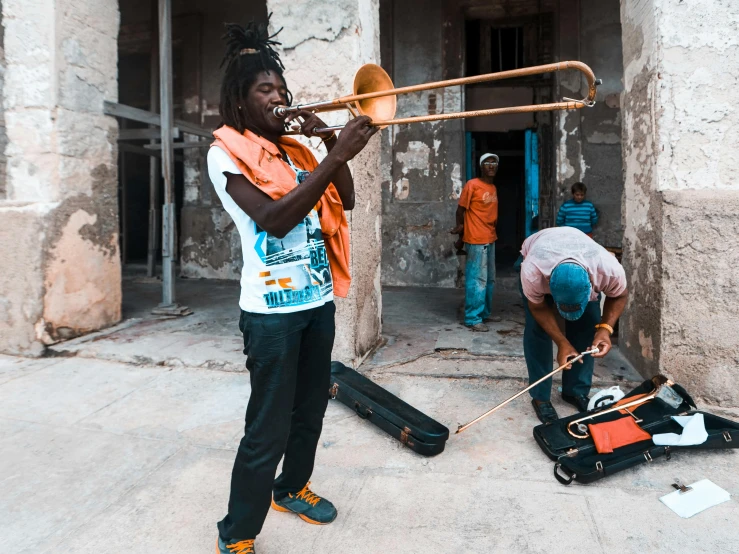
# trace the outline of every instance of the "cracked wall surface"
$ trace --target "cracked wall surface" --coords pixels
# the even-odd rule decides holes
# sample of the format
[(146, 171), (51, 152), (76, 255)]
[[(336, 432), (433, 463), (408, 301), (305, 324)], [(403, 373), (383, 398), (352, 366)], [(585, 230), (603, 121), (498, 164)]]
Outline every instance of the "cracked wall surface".
[[(176, 80), (182, 83), (181, 98), (175, 98), (176, 117), (209, 128), (216, 128), (220, 123), (219, 108), (223, 70), (221, 63), (225, 50), (223, 38), (225, 23), (235, 22), (244, 24), (250, 21), (265, 22), (267, 18), (266, 0), (251, 2), (236, 0), (221, 0), (206, 6), (198, 0), (178, 0), (173, 3), (173, 34), (176, 56), (182, 62), (175, 70)], [(208, 148), (190, 148), (182, 151), (184, 186), (179, 225), (180, 235), (179, 262), (181, 275), (188, 278), (239, 279), (243, 262), (239, 235), (230, 217), (224, 210), (208, 176), (206, 160)], [(122, 41), (129, 46), (140, 43), (145, 53), (149, 51), (150, 31), (153, 0), (128, 0), (122, 7)], [(202, 138), (183, 133), (183, 140), (194, 142)], [(148, 81), (140, 85), (148, 88)]]
[[(390, 128), (385, 148), (383, 165), (388, 164), (382, 185), (383, 215), (383, 284), (397, 286), (433, 286), (454, 287), (458, 279), (459, 265), (448, 230), (453, 227), (457, 201), (464, 183), (464, 122), (459, 120), (395, 126)], [(442, 80), (444, 67), (444, 13), (442, 3), (428, 0), (414, 0), (392, 3), (394, 25), (386, 31), (390, 36), (384, 39), (392, 42), (393, 81), (396, 87)], [(397, 117), (449, 113), (463, 110), (464, 100), (462, 87), (451, 87), (399, 96)]]
[(46, 344), (113, 324), (120, 319), (121, 285), (118, 245), (116, 120), (103, 115), (103, 100), (117, 100), (117, 63), (118, 4), (112, 0), (38, 0), (32, 1), (2, 0), (5, 58), (3, 102), (7, 136), (6, 200), (0, 202), (0, 257), (11, 271), (0, 282), (2, 297), (0, 312), (0, 351), (39, 354)]
[[(279, 37), (284, 53), (282, 58), (286, 68), (285, 77), (297, 103), (335, 98), (351, 91), (355, 71), (364, 63), (379, 63), (379, 0), (339, 0), (331, 3), (267, 0), (268, 11), (273, 13), (272, 24), (277, 28), (285, 26)], [(356, 205), (353, 211), (347, 213), (351, 236), (351, 263), (352, 283), (349, 295), (346, 299), (337, 298), (336, 335), (334, 358), (355, 366), (378, 343), (380, 335), (381, 298), (380, 279), (381, 222), (380, 171), (380, 136), (375, 136), (367, 147), (350, 163), (356, 189)], [(324, 117), (328, 124), (345, 122), (347, 117), (342, 111)], [(326, 153), (314, 138), (311, 145), (319, 161)]]
[(725, 405), (739, 406), (739, 396), (733, 383), (739, 372), (739, 316), (735, 310), (736, 270), (739, 247), (734, 222), (739, 196), (739, 158), (737, 154), (739, 113), (730, 106), (733, 88), (739, 84), (739, 6), (730, 2), (697, 1), (689, 5), (675, 0), (629, 1), (622, 3), (625, 84), (623, 137), (625, 182), (624, 209), (624, 261), (632, 297), (624, 315), (622, 343), (630, 359), (646, 375), (660, 372), (689, 387), (690, 392)]
[[(557, 128), (556, 144), (557, 176), (555, 212), (563, 202), (571, 198), (571, 185), (578, 181), (584, 182), (588, 188), (588, 197), (599, 211), (600, 219), (593, 233), (594, 240), (608, 247), (621, 247), (623, 234), (621, 210), (623, 189), (620, 97), (623, 87), (622, 35), (618, 0), (609, 0), (602, 2), (560, 2), (559, 23), (559, 60), (579, 60), (589, 65), (595, 74), (603, 83), (599, 86), (594, 107), (573, 111), (561, 111), (556, 114)], [(588, 93), (578, 73), (571, 72), (558, 77), (559, 91), (558, 97), (582, 98)]]
[(7, 158), (5, 152), (7, 145), (7, 132), (5, 122), (5, 110), (3, 101), (4, 91), (5, 62), (4, 41), (4, 28), (2, 20), (2, 2), (0, 2), (0, 201), (6, 198), (7, 192), (7, 178), (6, 174), (7, 162)]

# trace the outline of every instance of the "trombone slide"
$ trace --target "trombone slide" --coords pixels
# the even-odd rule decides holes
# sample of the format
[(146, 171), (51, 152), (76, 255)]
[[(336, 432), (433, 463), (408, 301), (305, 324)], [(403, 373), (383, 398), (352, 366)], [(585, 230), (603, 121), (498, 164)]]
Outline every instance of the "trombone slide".
[(530, 385), (477, 418), (466, 424), (459, 426), (455, 434), (458, 434), (496, 411), (551, 377), (568, 366), (578, 361), (588, 354), (595, 354), (599, 352), (598, 347), (585, 351), (554, 370), (545, 376)]
[[(481, 75), (395, 88), (390, 78), (383, 69), (375, 64), (366, 64), (359, 69), (354, 79), (354, 94), (332, 100), (300, 104), (293, 106), (279, 106), (273, 109), (275, 116), (283, 118), (289, 114), (302, 110), (317, 112), (332, 111), (346, 109), (350, 111), (369, 116), (372, 120), (371, 125), (381, 127), (395, 125), (520, 113), (578, 109), (595, 105), (596, 88), (602, 82), (595, 77), (590, 67), (580, 61), (564, 61), (554, 63)], [(567, 98), (555, 103), (518, 106), (410, 117), (394, 119), (396, 108), (396, 97), (399, 95), (434, 89), (488, 82), (560, 71), (575, 70), (579, 71), (586, 77), (588, 90), (587, 96), (581, 100)], [(343, 128), (335, 126), (315, 129), (319, 133)], [(296, 134), (300, 132), (292, 130), (285, 134)]]

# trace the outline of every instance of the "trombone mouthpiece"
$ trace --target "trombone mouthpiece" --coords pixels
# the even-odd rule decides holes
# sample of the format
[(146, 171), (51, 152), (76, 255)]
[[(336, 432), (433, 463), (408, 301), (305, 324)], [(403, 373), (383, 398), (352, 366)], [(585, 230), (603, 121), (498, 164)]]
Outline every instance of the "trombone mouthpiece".
[(273, 109), (273, 113), (276, 117), (281, 118), (285, 118), (287, 115), (287, 108), (283, 106), (278, 106)]

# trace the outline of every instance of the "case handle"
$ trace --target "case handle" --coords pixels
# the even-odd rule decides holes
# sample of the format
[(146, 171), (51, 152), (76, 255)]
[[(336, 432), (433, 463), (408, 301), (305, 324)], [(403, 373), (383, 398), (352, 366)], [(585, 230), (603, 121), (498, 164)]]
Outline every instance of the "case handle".
[[(561, 484), (566, 485), (570, 485), (576, 476), (576, 474), (571, 472), (567, 469), (562, 467), (560, 463), (556, 463), (554, 466), (554, 476)], [(567, 476), (567, 479), (560, 474), (560, 472)]]
[(371, 408), (366, 408), (366, 410), (364, 414), (360, 411), (361, 405), (359, 402), (355, 402), (355, 410), (358, 416), (363, 419), (368, 419), (372, 416), (373, 412), (372, 412)]

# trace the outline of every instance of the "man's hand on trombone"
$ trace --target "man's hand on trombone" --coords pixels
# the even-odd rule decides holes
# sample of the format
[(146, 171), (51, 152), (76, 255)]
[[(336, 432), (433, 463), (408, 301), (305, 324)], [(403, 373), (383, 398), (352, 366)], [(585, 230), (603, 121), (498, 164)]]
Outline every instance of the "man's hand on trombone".
[(302, 110), (288, 114), (285, 120), (286, 129), (290, 127), (290, 123), (294, 122), (298, 124), (300, 132), (305, 136), (310, 138), (316, 136), (324, 140), (331, 137), (336, 133), (333, 131), (329, 131), (319, 134), (314, 131), (318, 128), (324, 128), (328, 125), (315, 113), (308, 110)]

